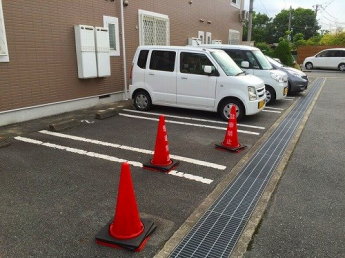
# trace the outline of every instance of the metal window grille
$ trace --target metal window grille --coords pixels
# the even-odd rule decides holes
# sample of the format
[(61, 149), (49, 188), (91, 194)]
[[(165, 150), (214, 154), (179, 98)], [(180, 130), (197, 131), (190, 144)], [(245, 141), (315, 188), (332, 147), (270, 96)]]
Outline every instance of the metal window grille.
[(108, 23), (110, 24), (108, 24), (109, 34), (109, 38), (110, 48), (111, 50), (115, 50), (117, 49), (116, 42), (115, 24)]
[(142, 32), (141, 30), (143, 42), (142, 40), (142, 45), (170, 45), (170, 28), (169, 19), (164, 18), (151, 15), (143, 14), (142, 15)]
[(232, 45), (239, 45), (240, 43), (240, 35), (239, 31), (233, 30), (229, 30), (229, 44)]
[(4, 21), (3, 13), (2, 4), (1, 0), (0, 1), (0, 55), (8, 55), (7, 43), (6, 39), (6, 35)]

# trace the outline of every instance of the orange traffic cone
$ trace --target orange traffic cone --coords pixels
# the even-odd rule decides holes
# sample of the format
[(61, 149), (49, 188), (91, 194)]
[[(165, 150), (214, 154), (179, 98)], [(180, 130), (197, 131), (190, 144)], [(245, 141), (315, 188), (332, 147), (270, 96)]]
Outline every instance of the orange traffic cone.
[(122, 164), (119, 186), (116, 208), (114, 218), (114, 220), (109, 222), (96, 236), (96, 244), (117, 248), (124, 248), (133, 251), (140, 251), (144, 246), (155, 229), (156, 227), (153, 222), (145, 219), (140, 220), (138, 209), (133, 187), (129, 165), (127, 162)]
[(238, 142), (238, 138), (236, 112), (236, 106), (232, 105), (228, 124), (226, 133), (224, 139), (224, 140), (220, 145), (216, 143), (216, 149), (226, 150), (230, 151), (234, 151), (238, 152), (240, 150), (245, 148), (247, 146), (241, 146)]
[(179, 164), (179, 163), (180, 162), (171, 160), (170, 157), (168, 143), (166, 127), (165, 123), (165, 119), (163, 115), (161, 115), (159, 121), (158, 129), (157, 134), (154, 154), (153, 159), (152, 159), (147, 162), (143, 164), (143, 168), (153, 170), (167, 172), (171, 170)]

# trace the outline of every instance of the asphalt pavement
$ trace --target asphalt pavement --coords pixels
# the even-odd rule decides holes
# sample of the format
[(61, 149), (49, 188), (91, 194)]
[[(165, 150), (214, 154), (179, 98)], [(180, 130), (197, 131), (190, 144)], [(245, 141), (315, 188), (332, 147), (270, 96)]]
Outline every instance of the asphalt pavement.
[[(264, 215), (260, 217), (260, 221), (245, 253), (240, 256), (249, 257), (345, 257), (345, 229), (344, 225), (345, 211), (344, 199), (345, 195), (345, 152), (343, 147), (345, 140), (345, 121), (343, 117), (345, 90), (345, 73), (326, 73), (313, 71), (307, 76), (320, 77), (327, 77), (319, 95), (292, 150), (292, 154), (274, 191)], [(6, 169), (2, 177), (7, 183), (2, 183), (1, 200), (6, 204), (0, 210), (4, 212), (0, 216), (3, 220), (0, 224), (7, 225), (4, 231), (0, 227), (0, 257), (48, 257), (47, 254), (61, 254), (61, 257), (84, 257), (85, 253), (97, 255), (91, 257), (109, 257), (111, 253), (118, 257), (130, 257), (132, 253), (112, 252), (104, 248), (95, 248), (90, 232), (97, 231), (110, 216), (104, 214), (103, 208), (112, 209), (112, 203), (105, 202), (109, 193), (97, 192), (93, 189), (112, 189), (114, 175), (107, 166), (88, 163), (80, 167), (75, 164), (83, 164), (84, 160), (80, 158), (73, 162), (66, 161), (58, 164), (63, 159), (58, 155), (54, 161), (47, 157), (57, 154), (50, 150), (42, 154), (42, 161), (37, 162), (36, 157), (30, 148), (22, 148), (17, 159), (13, 156), (19, 152), (4, 148), (8, 153), (4, 153), (1, 168)], [(41, 140), (46, 140), (44, 135), (38, 137), (36, 132), (57, 126), (62, 121), (70, 121), (63, 126), (71, 126), (76, 133), (79, 122), (87, 123), (93, 119), (96, 114), (107, 116), (102, 110), (109, 111), (108, 115), (113, 115), (114, 109), (131, 108), (131, 101), (124, 101), (93, 108), (2, 127), (0, 127), (0, 146), (8, 143), (6, 139), (20, 135), (34, 135)], [(169, 232), (178, 228), (178, 223), (174, 224), (172, 219), (164, 221), (155, 216), (154, 221), (166, 232), (161, 233), (157, 232), (149, 243), (150, 252), (135, 253), (133, 257), (152, 257), (151, 253), (158, 253), (167, 240), (165, 237)], [(152, 196), (159, 194), (163, 195), (169, 193), (166, 180), (162, 185), (153, 185), (148, 179), (136, 174), (147, 189), (154, 189), (159, 187), (162, 193), (149, 191)], [(200, 196), (190, 194), (190, 201), (181, 209), (175, 209), (176, 216), (180, 213), (188, 214), (187, 206), (199, 201), (206, 193), (203, 187), (198, 187)], [(61, 174), (49, 173), (39, 165), (43, 162), (54, 171)], [(159, 212), (164, 213), (165, 217), (175, 217), (167, 207)], [(89, 188), (85, 189), (68, 181), (70, 180), (85, 185), (90, 184)], [(120, 130), (109, 123), (108, 130)], [(43, 204), (36, 205), (30, 195)], [(69, 214), (82, 214), (77, 218), (69, 217)], [(139, 200), (143, 207), (149, 199)], [(96, 207), (101, 207), (102, 210), (90, 209), (90, 205)], [(68, 220), (69, 229), (62, 225)], [(52, 250), (59, 246), (65, 246), (60, 250)], [(38, 189), (46, 194), (40, 197)], [(15, 213), (16, 206), (22, 213)], [(18, 160), (6, 165), (6, 161)], [(79, 147), (87, 148), (81, 142)], [(26, 239), (21, 245), (19, 239)], [(23, 186), (15, 189), (10, 186)], [(100, 181), (106, 183), (100, 187)], [(85, 237), (78, 237), (84, 232)], [(36, 243), (40, 246), (29, 246)], [(94, 178), (91, 182), (86, 178)], [(70, 206), (71, 210), (63, 209)], [(71, 236), (76, 237), (70, 242)], [(42, 186), (43, 182), (50, 182)], [(181, 194), (176, 191), (175, 196)], [(63, 238), (56, 238), (57, 234)], [(112, 179), (109, 183), (109, 174)]]
[(345, 152), (344, 148), (345, 138), (345, 121), (344, 117), (345, 103), (345, 84), (343, 78), (328, 78), (316, 102), (279, 184), (266, 212), (245, 256), (250, 257), (345, 257)]

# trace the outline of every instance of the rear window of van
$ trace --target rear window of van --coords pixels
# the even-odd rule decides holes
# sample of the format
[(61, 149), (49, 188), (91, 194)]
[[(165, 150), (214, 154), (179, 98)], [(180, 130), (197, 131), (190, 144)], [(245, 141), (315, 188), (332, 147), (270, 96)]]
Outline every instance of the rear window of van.
[(138, 59), (137, 64), (140, 68), (145, 69), (147, 60), (147, 55), (148, 57), (149, 50), (141, 50), (139, 54), (139, 55)]

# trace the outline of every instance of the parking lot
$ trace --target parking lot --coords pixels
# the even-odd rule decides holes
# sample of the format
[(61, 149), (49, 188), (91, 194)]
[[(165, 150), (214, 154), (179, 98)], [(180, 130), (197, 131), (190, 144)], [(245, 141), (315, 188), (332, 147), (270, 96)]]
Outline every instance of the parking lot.
[[(237, 154), (214, 149), (215, 145), (223, 141), (227, 125), (217, 114), (213, 113), (156, 106), (148, 112), (139, 112), (129, 107), (122, 108), (118, 115), (104, 120), (89, 118), (83, 121), (80, 126), (57, 132), (51, 131), (47, 128), (9, 138), (10, 145), (0, 149), (1, 171), (1, 213), (0, 254), (6, 257), (153, 257), (189, 217), (217, 187), (223, 181), (233, 178), (233, 168), (252, 150), (271, 128), (278, 124), (282, 116), (286, 115), (297, 101), (308, 93), (310, 87), (306, 92), (292, 95), (267, 107), (257, 115), (247, 117), (238, 123), (238, 136), (240, 144), (248, 147)], [(124, 161), (129, 162), (138, 206), (141, 217), (151, 219), (158, 227), (140, 254), (96, 245), (95, 236), (104, 225), (113, 217), (116, 200), (121, 165)], [(164, 115), (166, 124), (171, 159), (181, 161), (174, 170), (168, 173), (155, 172), (143, 169), (141, 165), (152, 158), (157, 132), (159, 115)]]

